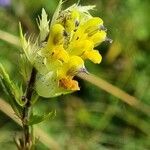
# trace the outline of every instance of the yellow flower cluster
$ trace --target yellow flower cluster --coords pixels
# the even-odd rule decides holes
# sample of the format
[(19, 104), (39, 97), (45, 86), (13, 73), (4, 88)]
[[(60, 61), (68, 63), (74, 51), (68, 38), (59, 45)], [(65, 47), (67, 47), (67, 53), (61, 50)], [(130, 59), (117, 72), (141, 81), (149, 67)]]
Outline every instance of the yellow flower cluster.
[[(77, 81), (73, 80), (74, 76), (81, 72), (86, 72), (84, 64), (85, 60), (89, 60), (93, 62), (98, 64), (101, 62), (102, 58), (98, 50), (94, 48), (107, 39), (106, 34), (106, 30), (103, 24), (102, 19), (98, 17), (94, 17), (90, 15), (89, 10), (93, 8), (93, 6), (79, 6), (75, 4), (67, 9), (57, 12), (54, 17), (51, 24), (47, 41), (43, 42), (43, 46), (37, 52), (38, 56), (36, 56), (34, 63), (37, 69), (42, 67), (38, 65), (39, 62), (45, 66), (46, 70), (48, 70), (46, 74), (42, 73), (37, 77), (37, 81), (36, 85), (38, 94), (45, 97), (50, 97), (59, 95), (78, 90), (80, 89)], [(39, 60), (40, 57), (40, 62)], [(37, 62), (38, 59), (38, 63)]]

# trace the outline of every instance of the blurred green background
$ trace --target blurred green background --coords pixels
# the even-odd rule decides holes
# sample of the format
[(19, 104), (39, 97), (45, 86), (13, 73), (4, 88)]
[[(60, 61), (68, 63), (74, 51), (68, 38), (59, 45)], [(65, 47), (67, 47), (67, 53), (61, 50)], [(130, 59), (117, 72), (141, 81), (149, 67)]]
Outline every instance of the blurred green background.
[[(56, 110), (57, 112), (56, 117), (50, 120), (44, 122), (38, 125), (50, 136), (57, 142), (62, 150), (150, 150), (150, 121), (149, 114), (145, 114), (119, 100), (119, 98), (113, 96), (91, 84), (78, 78), (80, 84), (81, 90), (70, 95), (62, 96), (52, 99), (44, 99), (40, 98), (35, 107), (35, 111), (40, 114), (44, 113), (45, 111)], [(143, 103), (148, 106), (150, 105), (150, 22), (149, 16), (150, 4), (150, 0), (81, 0), (80, 4), (85, 5), (93, 4), (97, 6), (96, 11), (92, 11), (92, 15), (101, 17), (104, 21), (104, 25), (108, 28), (108, 37), (114, 40), (112, 44), (105, 42), (98, 47), (103, 57), (103, 61), (100, 65), (96, 65), (90, 62), (85, 62), (89, 72), (94, 74), (120, 88), (139, 99)], [(18, 22), (21, 21), (25, 31), (28, 33), (37, 33), (36, 17), (40, 14), (43, 6), (51, 19), (59, 0), (0, 0), (0, 30), (2, 30), (12, 34), (18, 36)], [(20, 48), (4, 41), (0, 39), (0, 62), (2, 62), (10, 74), (11, 78), (17, 82), (21, 80), (19, 72), (19, 59)], [(6, 150), (10, 148), (16, 150), (13, 139), (16, 134), (21, 131), (21, 127), (17, 125), (7, 116), (0, 112), (0, 150)], [(43, 144), (39, 142), (37, 144), (37, 150), (47, 150), (48, 148)], [(7, 98), (0, 84), (0, 97), (7, 100)], [(64, 3), (64, 8), (65, 8), (77, 1), (69, 0)]]

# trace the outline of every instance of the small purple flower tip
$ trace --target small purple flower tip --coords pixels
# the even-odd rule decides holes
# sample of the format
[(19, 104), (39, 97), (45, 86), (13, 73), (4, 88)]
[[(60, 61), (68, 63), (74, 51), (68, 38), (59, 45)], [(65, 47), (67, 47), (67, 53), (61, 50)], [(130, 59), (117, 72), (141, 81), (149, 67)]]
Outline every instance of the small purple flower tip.
[(0, 0), (0, 6), (5, 7), (10, 6), (11, 2), (11, 0)]

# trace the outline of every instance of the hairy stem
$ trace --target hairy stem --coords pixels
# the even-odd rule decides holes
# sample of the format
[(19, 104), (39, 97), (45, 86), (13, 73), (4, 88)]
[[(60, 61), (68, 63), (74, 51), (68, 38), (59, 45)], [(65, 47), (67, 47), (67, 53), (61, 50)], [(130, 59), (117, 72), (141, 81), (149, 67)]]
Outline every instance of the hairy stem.
[(25, 150), (29, 150), (32, 144), (30, 132), (30, 126), (28, 124), (31, 112), (31, 98), (34, 90), (34, 86), (36, 77), (36, 73), (37, 73), (36, 69), (33, 67), (29, 81), (26, 89), (26, 93), (24, 97), (23, 98), (26, 102), (26, 103), (23, 109), (22, 119), (24, 134), (24, 141), (23, 139), (24, 143), (23, 146)]

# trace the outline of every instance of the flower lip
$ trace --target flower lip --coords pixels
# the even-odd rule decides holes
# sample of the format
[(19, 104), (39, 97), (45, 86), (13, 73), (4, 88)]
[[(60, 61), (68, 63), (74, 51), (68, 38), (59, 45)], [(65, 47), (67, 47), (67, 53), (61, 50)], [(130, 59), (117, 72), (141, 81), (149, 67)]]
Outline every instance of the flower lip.
[(80, 68), (80, 69), (78, 73), (84, 73), (89, 74), (88, 70), (84, 67)]
[(59, 85), (60, 87), (65, 89), (68, 90), (75, 91), (80, 90), (79, 86), (77, 81), (70, 78), (61, 78), (63, 79), (59, 80)]
[(113, 41), (113, 40), (107, 37), (105, 39), (106, 42), (112, 43)]
[(104, 25), (100, 25), (100, 30), (107, 31), (107, 29)]

